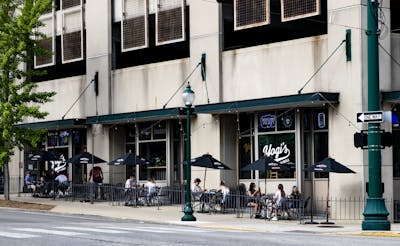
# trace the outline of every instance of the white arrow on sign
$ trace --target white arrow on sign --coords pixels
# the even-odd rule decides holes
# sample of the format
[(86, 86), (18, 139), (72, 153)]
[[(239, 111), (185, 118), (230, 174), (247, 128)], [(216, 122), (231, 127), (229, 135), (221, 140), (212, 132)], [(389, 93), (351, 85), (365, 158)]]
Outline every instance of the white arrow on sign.
[(357, 122), (374, 123), (384, 122), (383, 121), (383, 112), (381, 111), (377, 111), (375, 112), (369, 112), (357, 113)]

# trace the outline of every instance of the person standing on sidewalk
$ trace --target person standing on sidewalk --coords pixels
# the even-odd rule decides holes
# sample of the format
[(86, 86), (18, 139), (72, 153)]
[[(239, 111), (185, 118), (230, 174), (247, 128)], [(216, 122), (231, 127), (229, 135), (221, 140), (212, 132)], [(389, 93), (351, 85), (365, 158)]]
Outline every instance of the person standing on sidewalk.
[[(93, 180), (95, 187), (94, 186), (95, 193), (95, 200), (98, 196), (98, 188), (99, 184), (102, 185), (104, 177), (103, 174), (101, 167), (97, 166), (96, 166), (90, 171), (89, 176), (89, 183), (93, 176)], [(101, 199), (104, 199), (104, 194), (103, 189), (104, 188), (100, 187), (100, 193)]]

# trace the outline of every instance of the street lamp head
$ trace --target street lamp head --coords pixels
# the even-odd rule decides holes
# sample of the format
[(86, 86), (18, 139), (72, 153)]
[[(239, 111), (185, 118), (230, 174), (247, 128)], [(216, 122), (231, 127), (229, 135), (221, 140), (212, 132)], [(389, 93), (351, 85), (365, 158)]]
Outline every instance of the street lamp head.
[(182, 95), (183, 103), (184, 101), (185, 106), (189, 106), (189, 108), (192, 104), (193, 105), (195, 99), (195, 95), (193, 91), (192, 92), (191, 87), (189, 83), (188, 84), (185, 90)]

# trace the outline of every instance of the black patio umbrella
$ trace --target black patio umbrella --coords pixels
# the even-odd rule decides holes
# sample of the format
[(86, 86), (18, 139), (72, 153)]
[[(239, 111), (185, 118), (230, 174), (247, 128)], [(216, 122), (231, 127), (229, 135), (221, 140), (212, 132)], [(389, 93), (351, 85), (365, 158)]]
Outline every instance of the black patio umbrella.
[[(312, 172), (331, 173), (329, 172), (340, 173), (355, 173), (354, 171), (348, 168), (334, 159), (329, 157), (327, 157), (321, 161), (316, 163), (305, 169), (303, 170), (305, 171)], [(329, 209), (329, 187), (330, 179), (328, 175), (328, 188), (327, 192), (326, 211), (326, 222), (323, 222), (323, 224), (334, 224), (331, 222), (329, 222), (328, 207)]]
[(231, 170), (231, 169), (220, 161), (214, 158), (212, 155), (208, 154), (204, 154), (204, 155), (191, 159), (191, 166), (204, 167), (205, 169), (204, 178), (203, 187), (205, 187), (206, 176), (207, 168), (225, 170)]
[(76, 164), (89, 164), (106, 163), (106, 161), (88, 152), (84, 152), (79, 154), (78, 154), (67, 160), (67, 163)]
[[(267, 170), (280, 171), (286, 171), (290, 170), (290, 168), (276, 161), (271, 157), (262, 156), (261, 158), (254, 162), (249, 164), (242, 168), (241, 167), (241, 171), (246, 171), (255, 170), (262, 171), (266, 172)], [(266, 179), (265, 177), (265, 182), (264, 187), (265, 185), (265, 189), (264, 193), (266, 193)]]
[(150, 161), (149, 161), (144, 158), (138, 156), (130, 151), (128, 153), (123, 156), (109, 162), (109, 163), (107, 164), (116, 166), (121, 165), (129, 165), (127, 166), (134, 165), (149, 165), (150, 163)]

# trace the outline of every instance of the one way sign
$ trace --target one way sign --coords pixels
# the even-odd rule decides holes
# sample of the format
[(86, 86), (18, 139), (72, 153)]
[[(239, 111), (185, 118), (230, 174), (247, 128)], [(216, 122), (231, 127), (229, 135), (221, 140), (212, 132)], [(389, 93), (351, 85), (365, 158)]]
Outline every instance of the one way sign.
[(369, 112), (357, 113), (357, 122), (370, 123), (379, 123), (383, 122), (384, 118), (383, 116), (383, 112), (381, 111), (373, 111)]

